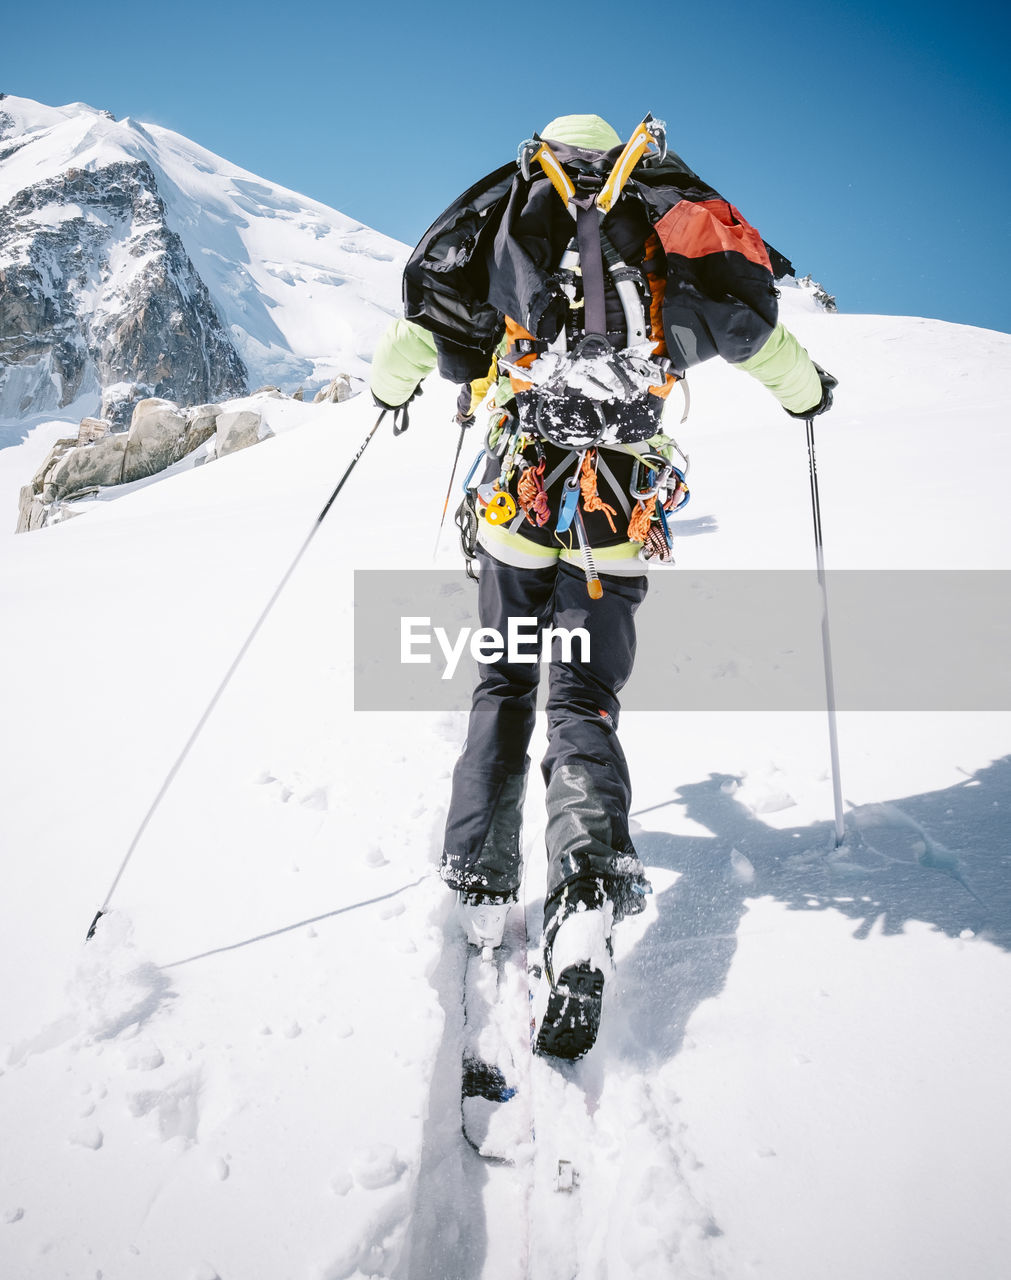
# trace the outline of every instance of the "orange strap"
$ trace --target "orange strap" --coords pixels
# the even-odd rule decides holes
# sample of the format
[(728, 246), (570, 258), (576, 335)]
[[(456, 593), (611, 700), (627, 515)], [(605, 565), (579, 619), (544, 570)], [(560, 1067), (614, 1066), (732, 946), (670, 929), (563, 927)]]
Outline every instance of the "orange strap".
[(593, 464), (596, 456), (596, 451), (592, 449), (587, 451), (582, 464), (580, 479), (580, 487), (584, 511), (588, 513), (602, 510), (605, 514), (612, 532), (616, 532), (616, 526), (612, 517), (616, 514), (616, 509), (603, 501), (597, 491), (597, 473)]

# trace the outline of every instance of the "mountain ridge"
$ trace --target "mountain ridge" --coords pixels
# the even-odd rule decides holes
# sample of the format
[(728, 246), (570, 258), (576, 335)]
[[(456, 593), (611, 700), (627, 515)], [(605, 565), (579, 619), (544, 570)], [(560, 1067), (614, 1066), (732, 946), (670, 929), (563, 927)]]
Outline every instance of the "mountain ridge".
[[(120, 426), (139, 397), (152, 394), (188, 401), (239, 394), (261, 383), (323, 385), (340, 372), (363, 381), (375, 340), (398, 306), (400, 265), (407, 248), (335, 211), (243, 170), (179, 134), (82, 104), (53, 108), (9, 95), (0, 98), (0, 271), (6, 287), (0, 309), (0, 417), (15, 418), (65, 406), (93, 386), (96, 401), (110, 387), (118, 388), (102, 408)], [(136, 260), (149, 250), (152, 228), (158, 223), (164, 262), (158, 279), (137, 279)], [(125, 202), (148, 219), (141, 227), (133, 215), (122, 223)], [(176, 342), (179, 315), (189, 341)], [(88, 261), (82, 264), (82, 238), (92, 245)], [(128, 180), (133, 200), (123, 201), (122, 183)]]

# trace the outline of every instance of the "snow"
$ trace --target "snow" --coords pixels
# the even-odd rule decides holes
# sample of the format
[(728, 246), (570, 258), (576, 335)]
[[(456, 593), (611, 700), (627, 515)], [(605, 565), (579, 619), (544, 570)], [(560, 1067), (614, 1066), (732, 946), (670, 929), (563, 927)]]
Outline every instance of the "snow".
[[(450, 775), (466, 726), (462, 713), (354, 712), (354, 568), (428, 568), (455, 442), (453, 389), (433, 379), (401, 439), (382, 426), (305, 554), (142, 837), (91, 943), (83, 938), (166, 774), (376, 417), (366, 396), (335, 406), (255, 398), (275, 435), (252, 449), (116, 493), (53, 528), (0, 541), (0, 585), (7, 624), (1, 670), (5, 927), (0, 932), (0, 1272), (20, 1280), (405, 1277), (774, 1280), (1002, 1278), (1011, 1244), (1005, 1065), (1011, 1045), (1011, 897), (1008, 890), (1011, 722), (1008, 712), (842, 712), (839, 727), (848, 840), (835, 851), (825, 715), (816, 712), (626, 712), (620, 730), (634, 781), (634, 840), (655, 889), (644, 914), (619, 924), (599, 1043), (580, 1064), (532, 1063), (533, 1151), (510, 1167), (483, 1164), (460, 1137), (461, 983), (468, 956), (437, 867)], [(835, 409), (816, 424), (823, 524), (830, 569), (1009, 569), (1005, 395), (1011, 336), (911, 318), (828, 315), (788, 287), (783, 318), (840, 382)], [(692, 504), (672, 521), (679, 571), (813, 566), (805, 434), (749, 379), (714, 363), (692, 375), (692, 417), (674, 432), (691, 457)], [(54, 439), (77, 431), (70, 415), (3, 428), (0, 496), (13, 528), (17, 495)], [(543, 787), (533, 771), (527, 799), (525, 917), (536, 928), (543, 891)], [(276, 209), (289, 232), (324, 216)], [(460, 564), (448, 521), (436, 561)], [(64, 129), (59, 110), (38, 127)]]
[(606, 944), (612, 928), (612, 909), (590, 911), (581, 907), (564, 919), (555, 936), (551, 951), (551, 962), (555, 975), (561, 974), (571, 966), (586, 962), (605, 975), (610, 973), (611, 963)]

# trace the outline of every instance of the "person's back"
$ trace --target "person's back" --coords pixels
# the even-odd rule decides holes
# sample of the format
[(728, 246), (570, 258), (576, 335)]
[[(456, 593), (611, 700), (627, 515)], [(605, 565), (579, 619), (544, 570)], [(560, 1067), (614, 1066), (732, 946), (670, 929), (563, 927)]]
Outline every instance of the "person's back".
[[(520, 162), (488, 174), (436, 220), (409, 259), (404, 278), (405, 319), (392, 324), (375, 355), (370, 387), (380, 406), (401, 410), (432, 369), (462, 386), (459, 420), (466, 423), (486, 396), (492, 403), (485, 468), (470, 496), (462, 526), (476, 529), (480, 625), (507, 634), (510, 618), (586, 632), (590, 651), (557, 656), (550, 664), (547, 706), (548, 749), (541, 766), (546, 785), (548, 870), (544, 934), (547, 997), (536, 1040), (539, 1051), (573, 1059), (588, 1050), (596, 1038), (613, 922), (641, 909), (648, 888), (627, 827), (632, 785), (618, 739), (619, 694), (631, 673), (635, 649), (635, 614), (646, 593), (646, 561), (671, 559), (669, 514), (688, 498), (680, 460), (660, 421), (672, 391), (689, 368), (716, 353), (763, 382), (792, 416), (807, 418), (830, 408), (835, 380), (818, 368), (779, 321), (769, 248), (734, 208), (666, 149), (662, 126), (648, 117), (625, 145), (600, 116), (560, 116), (522, 148)], [(455, 771), (442, 862), (442, 878), (460, 895), (464, 926), (474, 944), (496, 947), (521, 881), (521, 817), (540, 666), (504, 659), (482, 665), (465, 744)]]

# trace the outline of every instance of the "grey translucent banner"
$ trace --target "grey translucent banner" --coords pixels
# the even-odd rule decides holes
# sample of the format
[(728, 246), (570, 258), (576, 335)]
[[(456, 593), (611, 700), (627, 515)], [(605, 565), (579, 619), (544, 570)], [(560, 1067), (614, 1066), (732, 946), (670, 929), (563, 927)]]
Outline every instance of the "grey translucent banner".
[[(637, 615), (638, 647), (635, 671), (620, 700), (628, 710), (819, 710), (826, 706), (822, 637), (822, 594), (814, 571), (674, 571), (651, 572), (648, 597)], [(827, 585), (837, 704), (840, 710), (1011, 710), (1011, 571), (829, 571)], [(479, 673), (477, 658), (488, 659), (498, 652), (541, 664), (542, 682), (549, 678), (535, 626), (518, 618), (499, 646), (494, 637), (478, 636), (477, 587), (462, 571), (372, 570), (355, 572), (355, 710), (466, 710)], [(581, 636), (556, 639), (554, 661), (581, 656)]]

